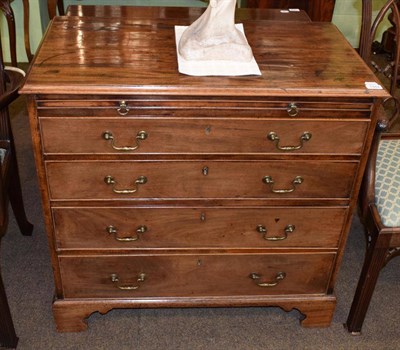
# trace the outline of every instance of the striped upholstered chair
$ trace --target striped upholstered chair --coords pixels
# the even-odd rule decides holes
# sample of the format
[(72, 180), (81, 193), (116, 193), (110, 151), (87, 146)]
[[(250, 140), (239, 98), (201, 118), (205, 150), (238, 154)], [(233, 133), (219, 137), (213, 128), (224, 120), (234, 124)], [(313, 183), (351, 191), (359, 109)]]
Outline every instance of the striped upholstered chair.
[[(360, 334), (380, 271), (391, 259), (400, 254), (400, 131), (398, 85), (400, 50), (400, 45), (397, 44), (392, 53), (392, 60), (389, 65), (390, 73), (386, 77), (389, 81), (389, 89), (393, 97), (382, 106), (380, 122), (375, 135), (360, 194), (360, 218), (365, 227), (367, 242), (367, 249), (361, 274), (346, 325), (349, 332), (353, 334)], [(399, 1), (390, 0), (384, 5), (374, 21), (372, 21), (372, 0), (363, 0), (363, 16), (360, 43), (360, 55), (367, 63), (377, 70), (377, 74), (388, 71), (386, 69), (380, 70), (375, 63), (371, 50), (377, 28), (384, 18), (389, 15), (394, 27), (395, 42), (400, 43), (400, 26)]]
[(356, 334), (360, 333), (373, 293), (381, 269), (393, 258), (400, 255), (400, 133), (391, 133), (377, 134), (365, 175), (360, 201), (362, 222), (365, 226), (367, 239), (367, 250), (361, 274), (346, 325), (349, 332)]

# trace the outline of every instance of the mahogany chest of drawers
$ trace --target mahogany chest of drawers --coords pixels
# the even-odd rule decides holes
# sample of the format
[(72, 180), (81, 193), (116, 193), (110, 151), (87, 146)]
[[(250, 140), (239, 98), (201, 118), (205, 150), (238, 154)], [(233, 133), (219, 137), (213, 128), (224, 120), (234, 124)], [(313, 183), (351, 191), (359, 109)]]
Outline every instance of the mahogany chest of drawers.
[(375, 110), (386, 91), (366, 89), (365, 83), (376, 79), (334, 26), (328, 23), (245, 21), (245, 31), (263, 76), (229, 77), (190, 77), (178, 73), (173, 28), (173, 20), (80, 18), (71, 16), (55, 18), (47, 32), (21, 91), (27, 95), (33, 141), (56, 286), (53, 309), (58, 331), (78, 331), (86, 328), (85, 319), (96, 311), (105, 313), (114, 308), (229, 306), (279, 306), (285, 310), (297, 309), (304, 315), (303, 326), (329, 326), (335, 307), (334, 287), (376, 121)]

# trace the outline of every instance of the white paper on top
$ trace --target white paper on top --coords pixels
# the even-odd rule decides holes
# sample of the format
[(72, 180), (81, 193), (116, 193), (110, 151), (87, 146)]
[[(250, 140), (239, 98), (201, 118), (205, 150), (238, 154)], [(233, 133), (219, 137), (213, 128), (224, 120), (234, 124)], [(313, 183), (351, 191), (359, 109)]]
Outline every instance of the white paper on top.
[[(178, 61), (178, 68), (179, 72), (185, 74), (193, 76), (232, 76), (261, 75), (261, 72), (253, 56), (251, 60), (247, 62), (224, 60), (201, 60), (203, 61), (186, 60), (178, 53), (178, 45), (183, 32), (188, 26), (175, 26), (175, 32), (176, 46)], [(236, 24), (234, 25), (244, 34), (243, 24)]]

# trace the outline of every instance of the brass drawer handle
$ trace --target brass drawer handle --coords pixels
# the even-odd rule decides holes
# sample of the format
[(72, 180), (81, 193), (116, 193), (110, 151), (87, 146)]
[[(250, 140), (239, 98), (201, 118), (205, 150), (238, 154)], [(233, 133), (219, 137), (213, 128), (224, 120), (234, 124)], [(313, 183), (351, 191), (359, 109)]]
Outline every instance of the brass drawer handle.
[(120, 242), (129, 242), (136, 241), (140, 238), (140, 234), (142, 234), (146, 232), (147, 231), (147, 227), (144, 225), (137, 227), (135, 234), (131, 236), (119, 237), (118, 235), (118, 231), (116, 227), (112, 225), (109, 225), (106, 229), (106, 230), (109, 234), (113, 234), (115, 239), (116, 240)]
[(136, 136), (135, 139), (136, 144), (132, 146), (117, 146), (115, 142), (115, 139), (111, 131), (106, 131), (103, 133), (103, 137), (106, 141), (110, 141), (112, 148), (119, 151), (132, 151), (137, 149), (141, 146), (140, 145), (139, 141), (146, 140), (148, 136), (148, 135), (146, 131), (139, 131)]
[(274, 189), (274, 181), (271, 176), (265, 176), (262, 180), (265, 184), (270, 185), (271, 191), (274, 193), (289, 193), (294, 192), (295, 188), (296, 190), (296, 185), (299, 185), (303, 183), (304, 179), (300, 176), (296, 176), (294, 180), (292, 181), (293, 187), (289, 189)]
[(140, 273), (137, 278), (138, 285), (120, 285), (119, 282), (119, 278), (117, 274), (111, 274), (111, 281), (116, 285), (118, 289), (125, 290), (137, 290), (140, 286), (139, 282), (140, 283), (145, 281), (146, 274), (144, 273)]
[(296, 146), (279, 146), (280, 140), (279, 136), (273, 131), (268, 134), (267, 139), (275, 143), (275, 145), (278, 150), (290, 152), (291, 151), (298, 150), (302, 148), (305, 142), (309, 141), (313, 135), (309, 132), (304, 132), (300, 137), (300, 144)]
[(295, 232), (294, 231), (296, 226), (289, 224), (285, 227), (284, 231), (284, 235), (280, 236), (276, 236), (268, 237), (267, 234), (267, 230), (265, 226), (263, 225), (258, 225), (256, 229), (257, 231), (258, 232), (263, 234), (263, 238), (266, 240), (271, 241), (279, 241), (287, 239), (289, 233)]
[(122, 116), (124, 116), (128, 114), (130, 110), (128, 106), (127, 105), (126, 100), (125, 102), (124, 100), (119, 102), (119, 108), (117, 108), (117, 112)]
[(146, 184), (148, 179), (144, 176), (139, 176), (135, 181), (135, 188), (129, 189), (115, 189), (116, 183), (115, 179), (110, 175), (108, 175), (104, 178), (104, 182), (109, 185), (112, 185), (112, 189), (114, 193), (121, 194), (130, 194), (134, 193), (138, 191), (138, 186), (142, 184)]
[(287, 108), (287, 112), (289, 116), (294, 117), (298, 115), (299, 111), (297, 105), (294, 103), (290, 103)]
[(251, 273), (249, 277), (256, 282), (256, 284), (260, 287), (273, 287), (277, 286), (280, 282), (281, 281), (286, 277), (286, 273), (284, 272), (278, 272), (275, 277), (275, 281), (273, 282), (257, 282), (261, 279), (261, 275), (257, 273)]

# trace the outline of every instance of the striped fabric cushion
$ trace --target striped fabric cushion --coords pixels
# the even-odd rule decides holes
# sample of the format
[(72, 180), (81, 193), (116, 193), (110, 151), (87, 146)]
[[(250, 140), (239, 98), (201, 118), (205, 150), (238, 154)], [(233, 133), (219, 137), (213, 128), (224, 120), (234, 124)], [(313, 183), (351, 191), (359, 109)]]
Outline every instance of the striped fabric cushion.
[(7, 150), (2, 148), (0, 148), (0, 163), (3, 163)]
[(383, 224), (388, 227), (400, 227), (400, 139), (395, 139), (393, 140), (381, 140), (379, 145), (376, 166), (375, 193), (375, 203), (381, 218)]

